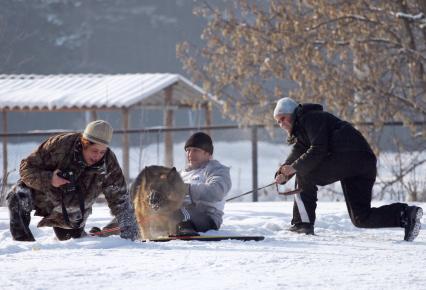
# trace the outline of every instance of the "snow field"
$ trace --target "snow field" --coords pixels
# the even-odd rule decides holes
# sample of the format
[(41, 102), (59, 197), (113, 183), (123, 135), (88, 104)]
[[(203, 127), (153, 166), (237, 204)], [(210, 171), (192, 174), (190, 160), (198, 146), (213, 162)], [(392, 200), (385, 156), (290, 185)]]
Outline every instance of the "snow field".
[[(103, 238), (91, 237), (60, 242), (55, 239), (52, 228), (35, 228), (39, 217), (33, 217), (31, 228), (37, 241), (33, 243), (16, 242), (11, 239), (8, 227), (8, 213), (5, 207), (0, 208), (0, 289), (113, 289), (317, 289), (423, 289), (426, 279), (424, 271), (426, 264), (426, 231), (421, 231), (419, 236), (413, 243), (403, 242), (403, 228), (379, 229), (357, 229), (351, 224), (343, 202), (318, 202), (316, 236), (299, 235), (287, 231), (291, 218), (292, 202), (265, 202), (255, 203), (233, 202), (226, 205), (224, 223), (219, 232), (212, 231), (205, 234), (265, 235), (265, 240), (258, 242), (224, 241), (219, 242), (175, 241), (164, 243), (149, 243), (133, 242), (114, 237)], [(111, 219), (108, 208), (104, 205), (96, 205), (86, 227), (105, 225)], [(418, 204), (424, 208), (426, 204)]]

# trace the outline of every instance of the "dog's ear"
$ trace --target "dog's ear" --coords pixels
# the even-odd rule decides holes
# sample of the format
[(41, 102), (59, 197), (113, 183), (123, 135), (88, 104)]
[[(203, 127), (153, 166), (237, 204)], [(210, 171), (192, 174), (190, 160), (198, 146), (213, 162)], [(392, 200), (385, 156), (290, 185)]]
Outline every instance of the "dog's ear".
[(178, 173), (175, 167), (171, 168), (167, 175), (167, 178), (169, 181), (173, 181)]
[(151, 166), (145, 166), (145, 168), (143, 170), (145, 179), (148, 180), (149, 180), (152, 175), (152, 171), (150, 167)]

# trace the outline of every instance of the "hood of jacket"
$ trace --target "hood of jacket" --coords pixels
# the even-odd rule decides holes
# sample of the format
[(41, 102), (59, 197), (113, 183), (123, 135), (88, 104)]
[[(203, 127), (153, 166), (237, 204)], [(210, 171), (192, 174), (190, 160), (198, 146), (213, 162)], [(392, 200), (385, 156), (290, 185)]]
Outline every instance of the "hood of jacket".
[(314, 111), (323, 111), (323, 106), (319, 104), (307, 103), (305, 104), (300, 104), (295, 110), (292, 115), (292, 126), (291, 131), (288, 138), (287, 137), (287, 141), (289, 144), (293, 144), (296, 142), (295, 131), (297, 129), (299, 121), (303, 116), (304, 115)]

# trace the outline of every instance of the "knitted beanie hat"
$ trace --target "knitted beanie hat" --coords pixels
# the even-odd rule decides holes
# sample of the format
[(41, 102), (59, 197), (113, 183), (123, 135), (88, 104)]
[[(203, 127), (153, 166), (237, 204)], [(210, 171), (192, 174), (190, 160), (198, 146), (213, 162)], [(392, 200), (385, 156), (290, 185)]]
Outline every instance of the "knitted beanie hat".
[(103, 120), (95, 120), (97, 121), (90, 122), (86, 127), (83, 133), (83, 137), (91, 142), (103, 145), (109, 145), (111, 141), (113, 133), (113, 129), (111, 125), (107, 122)]
[(213, 145), (212, 140), (210, 136), (202, 132), (198, 132), (191, 135), (187, 141), (186, 141), (184, 149), (186, 150), (188, 146), (189, 147), (193, 147), (201, 149), (211, 154), (212, 156), (213, 152)]
[(288, 97), (284, 97), (286, 98), (283, 98), (278, 101), (274, 110), (274, 117), (280, 115), (288, 114), (292, 114), (299, 104), (295, 101), (292, 99)]

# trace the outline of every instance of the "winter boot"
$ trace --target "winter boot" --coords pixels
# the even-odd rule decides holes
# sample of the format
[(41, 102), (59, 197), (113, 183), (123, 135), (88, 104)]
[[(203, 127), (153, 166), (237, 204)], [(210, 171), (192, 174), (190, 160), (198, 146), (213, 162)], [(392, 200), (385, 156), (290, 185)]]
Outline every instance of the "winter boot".
[(10, 231), (12, 236), (14, 240), (19, 241), (35, 241), (34, 237), (29, 228), (31, 218), (30, 214), (33, 208), (32, 200), (31, 196), (31, 192), (28, 188), (21, 186), (19, 182), (12, 189), (9, 193), (7, 199), (10, 216)]
[(15, 208), (10, 208), (10, 231), (14, 240), (19, 241), (35, 241), (34, 237), (29, 228), (30, 220), (30, 213), (26, 212), (20, 212), (15, 210)]
[(314, 227), (312, 224), (306, 223), (298, 223), (293, 225), (288, 229), (289, 231), (301, 234), (303, 233), (307, 235), (314, 235)]
[(191, 221), (185, 221), (177, 224), (176, 229), (176, 236), (199, 236), (199, 234), (195, 229)]
[(418, 235), (421, 228), (421, 223), (420, 219), (422, 218), (423, 212), (422, 208), (415, 206), (407, 206), (403, 212), (402, 211), (401, 220), (401, 226), (404, 227), (405, 231), (404, 240), (407, 241), (413, 241)]

